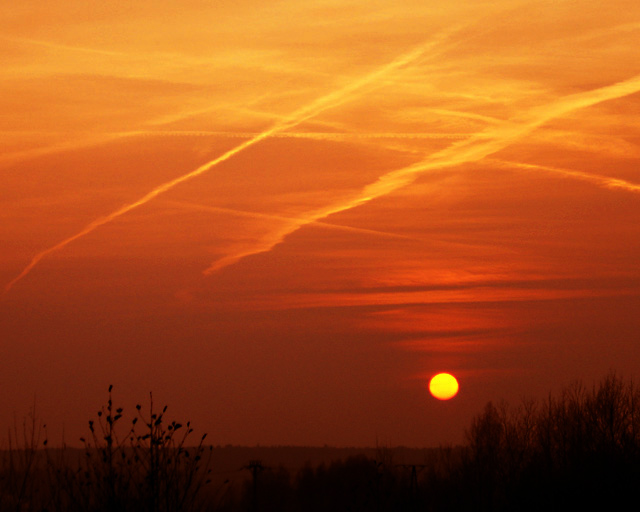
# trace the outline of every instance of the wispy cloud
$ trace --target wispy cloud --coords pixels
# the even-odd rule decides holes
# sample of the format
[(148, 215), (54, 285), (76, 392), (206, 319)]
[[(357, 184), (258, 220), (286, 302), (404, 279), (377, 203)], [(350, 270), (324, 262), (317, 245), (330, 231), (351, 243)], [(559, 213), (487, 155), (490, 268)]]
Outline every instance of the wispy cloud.
[(504, 167), (513, 168), (531, 171), (541, 171), (562, 176), (567, 178), (571, 178), (591, 183), (600, 187), (608, 189), (621, 189), (629, 192), (640, 193), (640, 184), (631, 182), (623, 179), (610, 177), (586, 172), (585, 171), (575, 170), (543, 165), (520, 162), (496, 160), (491, 161), (497, 163)]
[[(209, 274), (251, 255), (267, 252), (283, 241), (286, 236), (311, 223), (317, 222), (333, 214), (349, 210), (391, 193), (414, 182), (418, 177), (428, 171), (450, 167), (481, 160), (496, 153), (522, 138), (549, 121), (579, 109), (595, 105), (602, 102), (626, 96), (640, 91), (640, 74), (627, 80), (611, 85), (592, 90), (563, 97), (541, 106), (533, 108), (527, 115), (516, 120), (483, 130), (467, 140), (455, 143), (412, 165), (389, 172), (363, 188), (360, 192), (348, 199), (308, 213), (302, 216), (288, 227), (283, 228), (273, 235), (271, 243), (263, 240), (251, 250), (245, 250), (241, 253), (227, 256), (213, 263), (204, 273)], [(596, 182), (611, 188), (623, 188), (635, 190), (636, 185), (613, 178), (609, 179), (575, 171), (567, 171), (563, 174)], [(546, 171), (550, 169), (539, 168)]]
[[(253, 212), (229, 208), (189, 203), (178, 201), (166, 201), (167, 204), (193, 210), (216, 213), (221, 213), (245, 218), (273, 220), (287, 224), (296, 224), (301, 220), (295, 217), (259, 212)], [(319, 221), (316, 221), (312, 224), (325, 228), (333, 230), (373, 235), (381, 237), (409, 240), (418, 240), (417, 238), (405, 235), (377, 230), (354, 227)]]
[(50, 41), (29, 38), (15, 37), (10, 37), (3, 35), (0, 38), (6, 41), (22, 44), (46, 48), (49, 49), (85, 53), (104, 56), (128, 58), (128, 54), (122, 52), (82, 46), (71, 45)]
[(530, 283), (491, 283), (487, 286), (482, 283), (473, 283), (463, 284), (457, 287), (417, 287), (413, 290), (400, 291), (392, 288), (387, 291), (382, 290), (364, 293), (360, 290), (350, 291), (307, 292), (298, 290), (279, 294), (276, 302), (272, 296), (264, 295), (249, 297), (244, 296), (235, 304), (233, 298), (225, 302), (228, 307), (241, 307), (245, 309), (277, 309), (282, 310), (332, 308), (340, 307), (349, 308), (383, 307), (392, 309), (428, 305), (436, 306), (447, 305), (471, 306), (479, 308), (495, 306), (506, 303), (559, 301), (568, 299), (606, 297), (637, 296), (639, 288), (635, 282), (617, 288), (609, 287), (594, 287), (592, 282), (584, 282), (583, 286), (545, 287), (546, 283), (542, 280), (537, 286)]
[(23, 271), (6, 285), (5, 293), (9, 291), (15, 284), (27, 275), (42, 259), (127, 213), (145, 204), (180, 184), (206, 173), (216, 166), (248, 148), (277, 133), (290, 129), (319, 114), (328, 109), (333, 108), (347, 101), (356, 94), (362, 92), (366, 87), (375, 85), (383, 78), (418, 60), (448, 37), (449, 31), (436, 36), (431, 40), (398, 57), (389, 63), (376, 69), (370, 73), (349, 83), (343, 87), (323, 96), (300, 108), (276, 123), (271, 127), (240, 144), (216, 158), (187, 173), (156, 187), (137, 200), (125, 205), (106, 216), (94, 220), (77, 233), (35, 255)]

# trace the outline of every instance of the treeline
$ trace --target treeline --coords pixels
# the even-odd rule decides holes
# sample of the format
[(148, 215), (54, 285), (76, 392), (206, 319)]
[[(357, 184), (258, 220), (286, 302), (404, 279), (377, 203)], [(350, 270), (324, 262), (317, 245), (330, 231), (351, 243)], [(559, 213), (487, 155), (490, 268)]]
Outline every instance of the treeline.
[(612, 373), (590, 389), (578, 383), (542, 401), (528, 401), (514, 407), (489, 403), (468, 427), (464, 446), (427, 451), (421, 464), (401, 464), (394, 457), (394, 449), (379, 449), (374, 457), (362, 455), (294, 470), (278, 467), (263, 467), (260, 461), (247, 461), (241, 482), (220, 479), (211, 469), (212, 448), (204, 446), (204, 435), (193, 445), (191, 425), (165, 420), (166, 408), (156, 414), (151, 403), (147, 413), (138, 405), (135, 418), (123, 429), (122, 410), (109, 401), (90, 425), (83, 454), (78, 457), (63, 449), (48, 449), (35, 420), (12, 433), (8, 449), (3, 452), (0, 469), (0, 511), (122, 511), (161, 512), (214, 510), (224, 512), (249, 511), (315, 512), (366, 511), (529, 511), (612, 508), (640, 502), (640, 388)]
[(505, 405), (497, 407), (489, 403), (468, 429), (463, 461), (458, 469), (448, 479), (463, 496), (458, 508), (485, 510), (594, 510), (602, 507), (606, 509), (638, 502), (640, 495), (640, 389), (631, 381), (627, 382), (612, 373), (591, 389), (578, 383), (540, 403), (528, 401), (513, 409)]

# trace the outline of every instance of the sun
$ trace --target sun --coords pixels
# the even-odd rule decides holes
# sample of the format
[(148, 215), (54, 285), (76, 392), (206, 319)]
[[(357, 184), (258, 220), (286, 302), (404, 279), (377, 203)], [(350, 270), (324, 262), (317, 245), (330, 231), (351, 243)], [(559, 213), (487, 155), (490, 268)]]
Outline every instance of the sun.
[(454, 397), (458, 392), (459, 386), (455, 377), (448, 373), (439, 373), (430, 379), (429, 388), (430, 393), (436, 398), (440, 400), (448, 400)]

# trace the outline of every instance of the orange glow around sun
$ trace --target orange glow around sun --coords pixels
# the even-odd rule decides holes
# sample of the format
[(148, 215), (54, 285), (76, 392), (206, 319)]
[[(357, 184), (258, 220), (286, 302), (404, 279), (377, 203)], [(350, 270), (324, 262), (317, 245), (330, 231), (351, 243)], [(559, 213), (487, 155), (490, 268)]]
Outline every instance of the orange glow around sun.
[[(126, 410), (150, 392), (222, 445), (369, 446), (377, 438), (408, 446), (459, 444), (480, 403), (542, 398), (572, 380), (590, 382), (612, 370), (637, 378), (640, 361), (636, 335), (640, 325), (640, 1), (386, 0), (215, 0), (28, 0), (0, 2), (0, 376), (0, 410), (27, 416), (34, 396), (46, 397), (37, 408), (51, 439), (84, 437), (87, 416), (103, 401), (104, 383), (113, 384)], [(448, 406), (439, 402), (456, 396), (459, 385), (447, 371), (462, 379), (463, 395)], [(13, 422), (0, 414), (0, 441)]]
[(458, 393), (459, 387), (457, 380), (453, 375), (446, 373), (439, 373), (430, 380), (429, 387), (430, 393), (436, 398), (440, 400), (448, 400), (454, 397)]

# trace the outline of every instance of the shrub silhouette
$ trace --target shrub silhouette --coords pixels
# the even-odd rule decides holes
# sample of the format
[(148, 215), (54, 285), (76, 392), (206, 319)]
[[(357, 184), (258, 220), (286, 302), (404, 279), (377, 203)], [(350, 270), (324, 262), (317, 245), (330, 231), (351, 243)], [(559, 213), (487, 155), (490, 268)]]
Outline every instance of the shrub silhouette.
[(183, 425), (174, 421), (166, 422), (164, 416), (167, 410), (166, 405), (159, 414), (154, 411), (151, 395), (148, 415), (144, 415), (142, 406), (136, 405), (137, 414), (125, 430), (119, 429), (123, 416), (123, 409), (114, 407), (110, 385), (108, 403), (97, 414), (97, 420), (89, 420), (89, 438), (80, 438), (85, 447), (84, 456), (75, 470), (69, 461), (49, 459), (50, 472), (53, 476), (53, 485), (59, 490), (50, 504), (52, 509), (61, 511), (76, 510), (103, 512), (128, 511), (169, 512), (200, 509), (203, 505), (200, 499), (200, 491), (207, 482), (211, 452), (211, 448), (204, 448), (205, 433), (195, 447), (187, 448), (187, 442), (193, 432), (189, 422)]
[(188, 448), (193, 433), (190, 424), (166, 420), (166, 407), (156, 412), (151, 395), (148, 408), (138, 405), (132, 419), (126, 421), (123, 409), (114, 405), (110, 386), (107, 403), (90, 422), (82, 453), (64, 448), (54, 449), (47, 446), (45, 429), (32, 413), (22, 426), (15, 425), (9, 437), (9, 445), (0, 458), (0, 511), (51, 512), (102, 512), (123, 511), (161, 512), (215, 510), (230, 512), (251, 510), (291, 512), (358, 511), (522, 511), (591, 509), (623, 507), (640, 499), (640, 389), (612, 373), (590, 389), (578, 383), (539, 402), (526, 401), (518, 406), (488, 403), (469, 425), (464, 446), (426, 450), (423, 465), (394, 465), (392, 451), (379, 450), (376, 459), (361, 455), (295, 471), (279, 468), (262, 471), (255, 486), (247, 481), (236, 496), (231, 486), (205, 491), (213, 449), (204, 447), (205, 435)]
[(41, 506), (43, 497), (38, 491), (37, 482), (43, 479), (44, 454), (40, 448), (47, 445), (45, 425), (37, 420), (34, 405), (29, 415), (19, 427), (16, 420), (8, 435), (8, 448), (0, 460), (0, 510), (31, 510)]

